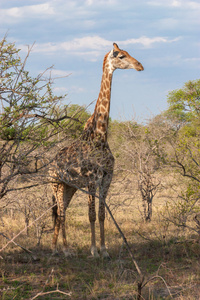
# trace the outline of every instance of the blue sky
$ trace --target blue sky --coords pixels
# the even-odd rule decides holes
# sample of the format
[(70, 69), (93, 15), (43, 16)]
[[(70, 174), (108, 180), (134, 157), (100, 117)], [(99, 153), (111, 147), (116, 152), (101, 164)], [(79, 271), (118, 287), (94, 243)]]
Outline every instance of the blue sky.
[[(1, 39), (8, 32), (8, 41), (16, 43), (17, 47), (21, 49), (22, 57), (27, 51), (27, 45), (31, 45), (35, 42), (27, 67), (32, 75), (36, 75), (54, 64), (53, 76), (58, 77), (70, 74), (67, 78), (55, 79), (54, 88), (55, 93), (60, 94), (68, 93), (66, 103), (86, 105), (97, 99), (99, 91), (102, 73), (102, 63), (104, 55), (112, 49), (113, 42), (117, 42), (120, 48), (126, 50), (134, 57), (142, 63), (145, 69), (142, 73), (134, 70), (116, 70), (113, 77), (111, 104), (111, 119), (130, 119), (134, 117), (141, 121), (150, 116), (155, 115), (167, 108), (167, 95), (169, 91), (182, 87), (186, 81), (200, 78), (200, 1), (194, 0), (75, 0), (0, 0), (0, 31)], [(93, 112), (94, 104), (89, 108)]]

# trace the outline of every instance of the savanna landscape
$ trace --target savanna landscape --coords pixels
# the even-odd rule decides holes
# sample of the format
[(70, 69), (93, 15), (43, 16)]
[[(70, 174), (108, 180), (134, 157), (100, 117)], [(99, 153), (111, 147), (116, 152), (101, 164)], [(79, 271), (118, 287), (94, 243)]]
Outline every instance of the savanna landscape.
[[(108, 142), (115, 159), (114, 175), (106, 200), (106, 216), (105, 225), (106, 245), (111, 259), (95, 258), (90, 254), (90, 227), (88, 217), (88, 195), (86, 190), (78, 190), (66, 212), (66, 224), (67, 240), (74, 255), (67, 259), (62, 252), (62, 240), (60, 235), (58, 242), (58, 255), (52, 255), (53, 222), (52, 217), (52, 193), (48, 178), (48, 168), (58, 150), (78, 139), (90, 114), (86, 108), (76, 105), (63, 105), (65, 97), (53, 95), (52, 87), (53, 79), (45, 77), (45, 72), (33, 78), (26, 69), (26, 62), (29, 55), (22, 62), (19, 50), (4, 39), (0, 42), (1, 64), (1, 71), (0, 149), (0, 291), (1, 299), (156, 299), (200, 299), (200, 209), (199, 205), (200, 163), (199, 155), (200, 145), (200, 79), (189, 81), (181, 89), (172, 91), (168, 95), (168, 109), (160, 114), (152, 117), (140, 124), (134, 120), (124, 121), (109, 120)], [(99, 227), (97, 219), (96, 224), (97, 245), (99, 245)], [(98, 196), (96, 202), (98, 208)]]

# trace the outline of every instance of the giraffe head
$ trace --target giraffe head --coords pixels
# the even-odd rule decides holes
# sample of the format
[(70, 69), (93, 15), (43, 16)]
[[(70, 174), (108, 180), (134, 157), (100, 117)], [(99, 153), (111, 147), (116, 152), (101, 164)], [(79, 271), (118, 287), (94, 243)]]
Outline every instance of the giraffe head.
[(114, 71), (116, 69), (134, 69), (138, 71), (140, 71), (144, 70), (144, 69), (141, 63), (131, 56), (130, 56), (128, 52), (120, 49), (116, 43), (113, 43), (113, 50), (112, 50), (105, 56), (104, 63), (104, 68), (108, 62), (110, 71)]

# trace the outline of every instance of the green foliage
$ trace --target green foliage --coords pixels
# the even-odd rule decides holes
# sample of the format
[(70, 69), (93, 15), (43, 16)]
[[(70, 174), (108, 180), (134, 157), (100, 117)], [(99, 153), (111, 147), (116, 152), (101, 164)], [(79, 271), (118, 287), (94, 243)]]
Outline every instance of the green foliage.
[(200, 78), (199, 80), (189, 81), (184, 85), (182, 89), (176, 90), (169, 93), (168, 98), (169, 108), (166, 113), (167, 117), (172, 120), (172, 122), (178, 124), (177, 129), (176, 135), (176, 139), (174, 147), (178, 160), (179, 164), (187, 169), (189, 168), (195, 170), (199, 169), (199, 163), (200, 129)]
[(189, 81), (184, 85), (182, 89), (176, 90), (169, 93), (168, 98), (169, 108), (166, 113), (167, 119), (170, 120), (174, 133), (174, 137), (168, 141), (172, 151), (168, 154), (169, 160), (169, 164), (172, 166), (185, 177), (186, 177), (185, 186), (180, 196), (182, 200), (177, 203), (177, 210), (184, 220), (187, 219), (186, 216), (196, 213), (197, 202), (200, 197), (199, 191), (200, 177), (200, 111), (200, 78), (199, 80)]
[[(72, 118), (72, 125), (71, 128), (72, 132), (72, 136), (73, 138), (77, 138), (82, 132), (86, 122), (89, 118), (90, 117), (90, 113), (86, 110), (84, 106), (80, 106), (76, 104), (74, 104), (66, 107), (67, 115)], [(71, 120), (69, 121), (65, 121), (65, 126), (68, 127)], [(73, 121), (74, 119), (78, 119), (78, 123), (76, 120), (74, 121)]]
[(40, 118), (45, 117), (55, 103), (62, 99), (62, 97), (53, 96), (51, 89), (51, 82), (44, 83), (40, 74), (35, 78), (31, 77), (28, 71), (25, 70), (25, 63), (29, 54), (23, 63), (19, 55), (19, 50), (15, 48), (14, 44), (7, 43), (5, 39), (3, 39), (0, 44), (0, 71), (1, 85), (0, 90), (1, 94), (2, 104), (0, 119), (0, 138), (3, 140), (31, 141), (40, 143), (41, 139), (45, 138), (44, 135), (45, 130), (41, 128), (41, 122), (39, 122)]
[(167, 112), (168, 116), (172, 118), (176, 119), (180, 122), (187, 122), (192, 123), (197, 119), (199, 119), (200, 113), (200, 79), (192, 81), (189, 81), (184, 85), (182, 89), (172, 91), (168, 94), (168, 98), (169, 108)]
[(70, 135), (71, 138), (75, 138), (79, 137), (83, 130), (84, 126), (90, 115), (87, 111), (84, 106), (77, 105), (73, 104), (74, 105), (62, 105), (64, 106), (57, 105), (52, 108), (51, 113), (54, 117), (50, 126), (52, 129), (52, 125), (55, 128), (60, 129), (58, 128), (62, 127), (62, 136)]
[[(6, 194), (13, 179), (17, 176), (23, 174), (35, 174), (49, 162), (43, 163), (47, 161), (48, 153), (56, 143), (60, 142), (58, 136), (62, 132), (62, 139), (64, 134), (71, 125), (72, 120), (65, 114), (61, 117), (56, 113), (56, 109), (64, 97), (54, 95), (52, 91), (52, 79), (43, 79), (44, 72), (36, 77), (32, 77), (29, 72), (25, 69), (27, 60), (30, 54), (31, 48), (29, 48), (26, 58), (22, 61), (19, 55), (20, 50), (16, 48), (14, 44), (8, 43), (5, 38), (0, 43), (0, 94), (1, 98), (0, 119), (0, 198)], [(40, 160), (40, 168), (37, 162)]]

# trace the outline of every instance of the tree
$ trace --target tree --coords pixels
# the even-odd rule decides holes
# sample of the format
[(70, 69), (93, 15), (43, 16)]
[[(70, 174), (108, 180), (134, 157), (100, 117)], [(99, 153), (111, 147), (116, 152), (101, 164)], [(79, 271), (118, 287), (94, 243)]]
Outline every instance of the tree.
[(174, 157), (173, 159), (176, 166), (181, 172), (183, 176), (187, 177), (196, 182), (200, 184), (200, 162), (199, 158), (200, 140), (200, 80), (186, 82), (182, 89), (176, 90), (169, 93), (168, 98), (169, 108), (166, 113), (168, 119), (172, 120), (172, 123), (177, 124), (176, 129), (174, 128), (176, 138), (171, 141), (171, 145), (174, 151), (173, 152)]
[(187, 227), (187, 221), (193, 218), (196, 223), (198, 231), (200, 232), (200, 222), (198, 218), (200, 210), (199, 208), (200, 192), (199, 193), (200, 185), (200, 159), (199, 155), (200, 149), (200, 80), (196, 80), (194, 81), (190, 81), (185, 84), (182, 89), (176, 90), (169, 93), (168, 98), (169, 107), (166, 113), (167, 119), (171, 121), (172, 129), (174, 133), (172, 138), (168, 141), (171, 148), (168, 154), (168, 161), (171, 166), (183, 176), (187, 180), (184, 180), (185, 186), (179, 195), (179, 200), (176, 207), (181, 216), (179, 225)]
[[(58, 142), (67, 137), (67, 131), (73, 128), (74, 120), (78, 122), (77, 118), (66, 115), (66, 107), (62, 108), (58, 116), (55, 109), (64, 98), (64, 96), (57, 97), (53, 95), (52, 88), (53, 81), (51, 77), (44, 79), (44, 72), (36, 77), (31, 77), (30, 73), (25, 69), (27, 60), (31, 51), (29, 47), (27, 55), (23, 61), (22, 61), (19, 55), (20, 50), (16, 49), (15, 45), (7, 42), (5, 38), (0, 42), (0, 99), (1, 103), (0, 112), (0, 199), (6, 195), (10, 191), (32, 186), (38, 184), (27, 181), (25, 185), (15, 184), (19, 176), (37, 175), (44, 171), (50, 161), (50, 153)], [(58, 139), (58, 133), (62, 133), (62, 138)]]
[(181, 123), (183, 122), (189, 124), (187, 123), (194, 124), (198, 119), (199, 121), (200, 111), (200, 79), (192, 81), (189, 81), (185, 83), (182, 89), (171, 91), (168, 95), (168, 99), (169, 109), (168, 107), (167, 113), (168, 117), (172, 119), (176, 119)]
[(145, 221), (151, 221), (152, 215), (152, 205), (153, 199), (155, 195), (161, 187), (161, 181), (157, 174), (161, 166), (161, 147), (160, 141), (163, 137), (160, 131), (158, 135), (159, 129), (154, 123), (145, 126), (141, 126), (137, 124), (132, 122), (128, 122), (123, 133), (125, 140), (123, 144), (123, 151), (128, 161), (126, 165), (127, 170), (132, 173), (136, 176), (137, 181), (138, 189), (141, 195), (143, 203), (143, 207), (144, 217)]
[[(77, 138), (82, 132), (86, 122), (89, 118), (91, 114), (90, 114), (84, 106), (80, 106), (76, 104), (72, 104), (70, 105), (64, 106), (66, 110), (66, 113), (69, 117), (73, 119), (78, 117), (78, 123), (76, 118), (75, 121), (77, 122), (73, 122), (73, 125), (71, 126), (72, 136), (73, 138)], [(70, 119), (66, 122), (66, 119), (65, 121), (65, 127), (69, 128), (68, 127), (69, 123), (71, 124), (71, 119)]]

